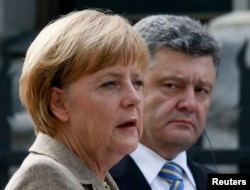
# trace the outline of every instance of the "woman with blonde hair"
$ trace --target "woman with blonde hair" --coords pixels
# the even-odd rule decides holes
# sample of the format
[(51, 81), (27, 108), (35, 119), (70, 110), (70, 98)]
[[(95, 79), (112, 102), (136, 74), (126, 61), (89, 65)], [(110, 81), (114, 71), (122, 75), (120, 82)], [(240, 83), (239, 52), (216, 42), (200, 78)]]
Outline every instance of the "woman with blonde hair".
[(20, 80), (20, 98), (34, 122), (36, 137), (34, 144), (29, 148), (29, 154), (25, 159), (20, 167), (7, 184), (6, 189), (96, 189), (119, 189), (107, 171), (125, 155), (135, 150), (142, 133), (142, 103), (143, 75), (147, 68), (149, 61), (148, 51), (139, 33), (134, 30), (126, 19), (118, 15), (107, 12), (87, 9), (82, 11), (76, 11), (59, 18), (46, 26), (39, 34), (30, 46), (26, 55)]

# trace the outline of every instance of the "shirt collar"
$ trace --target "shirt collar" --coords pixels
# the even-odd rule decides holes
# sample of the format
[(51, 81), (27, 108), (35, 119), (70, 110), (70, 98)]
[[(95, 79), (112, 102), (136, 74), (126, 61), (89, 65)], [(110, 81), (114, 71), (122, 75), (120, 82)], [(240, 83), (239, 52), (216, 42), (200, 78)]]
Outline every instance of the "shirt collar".
[(184, 151), (182, 152), (176, 156), (173, 160), (170, 160), (181, 166), (182, 168), (185, 172), (187, 178), (190, 182), (190, 183), (194, 185), (195, 183), (193, 176), (187, 164), (187, 156), (186, 151)]
[(137, 149), (132, 153), (130, 155), (134, 160), (144, 175), (144, 176), (149, 183), (150, 185), (152, 182), (157, 176), (160, 170), (166, 161), (161, 157), (150, 149), (143, 145), (139, 143)]
[[(151, 184), (153, 180), (157, 177), (159, 172), (167, 160), (166, 160), (147, 147), (140, 143), (139, 142), (137, 149), (133, 152), (130, 155), (136, 163), (139, 168), (144, 175), (144, 176), (150, 185)], [(172, 160), (168, 160), (174, 162), (182, 167), (185, 172), (185, 173), (192, 184), (195, 184), (195, 182), (191, 172), (187, 164), (187, 158), (186, 151), (183, 151), (176, 157)]]

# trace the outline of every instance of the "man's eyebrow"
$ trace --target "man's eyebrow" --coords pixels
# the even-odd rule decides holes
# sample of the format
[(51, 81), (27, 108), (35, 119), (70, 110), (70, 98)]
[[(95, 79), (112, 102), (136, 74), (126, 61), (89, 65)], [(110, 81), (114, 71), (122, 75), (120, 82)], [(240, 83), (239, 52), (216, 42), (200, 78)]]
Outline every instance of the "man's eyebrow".
[(182, 82), (187, 82), (188, 81), (186, 77), (174, 75), (175, 74), (167, 74), (163, 75), (159, 78), (162, 78), (160, 80), (164, 81), (165, 80), (172, 80)]
[[(180, 76), (172, 74), (165, 74), (167, 75), (163, 75), (160, 80), (163, 81), (167, 80), (171, 80), (181, 82), (187, 83), (189, 82), (187, 77), (183, 76)], [(209, 81), (207, 80), (200, 80), (199, 79), (198, 84), (211, 87), (214, 85)]]

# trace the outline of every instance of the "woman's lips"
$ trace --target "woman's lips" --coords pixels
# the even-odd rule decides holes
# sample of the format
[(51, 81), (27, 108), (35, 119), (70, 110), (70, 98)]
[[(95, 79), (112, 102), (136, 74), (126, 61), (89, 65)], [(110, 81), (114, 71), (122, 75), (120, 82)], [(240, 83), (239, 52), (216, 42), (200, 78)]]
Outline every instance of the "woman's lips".
[(121, 124), (116, 127), (118, 128), (127, 128), (136, 127), (137, 120), (133, 119), (134, 120), (129, 120), (124, 122)]

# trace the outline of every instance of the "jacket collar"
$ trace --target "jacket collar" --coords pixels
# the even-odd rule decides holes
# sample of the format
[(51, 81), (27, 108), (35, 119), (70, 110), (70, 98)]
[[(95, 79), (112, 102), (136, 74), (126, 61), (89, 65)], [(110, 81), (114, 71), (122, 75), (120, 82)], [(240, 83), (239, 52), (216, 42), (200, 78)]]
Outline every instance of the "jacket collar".
[[(39, 133), (35, 141), (29, 150), (30, 153), (34, 153), (44, 155), (51, 158), (55, 160), (59, 163), (63, 165), (71, 171), (83, 186), (88, 186), (92, 184), (94, 190), (95, 189), (103, 189), (103, 185), (99, 180), (95, 174), (89, 169), (79, 157), (64, 145), (55, 139), (48, 135), (41, 133)], [(111, 188), (112, 189), (118, 189), (115, 183), (111, 177), (108, 173), (105, 180)]]

